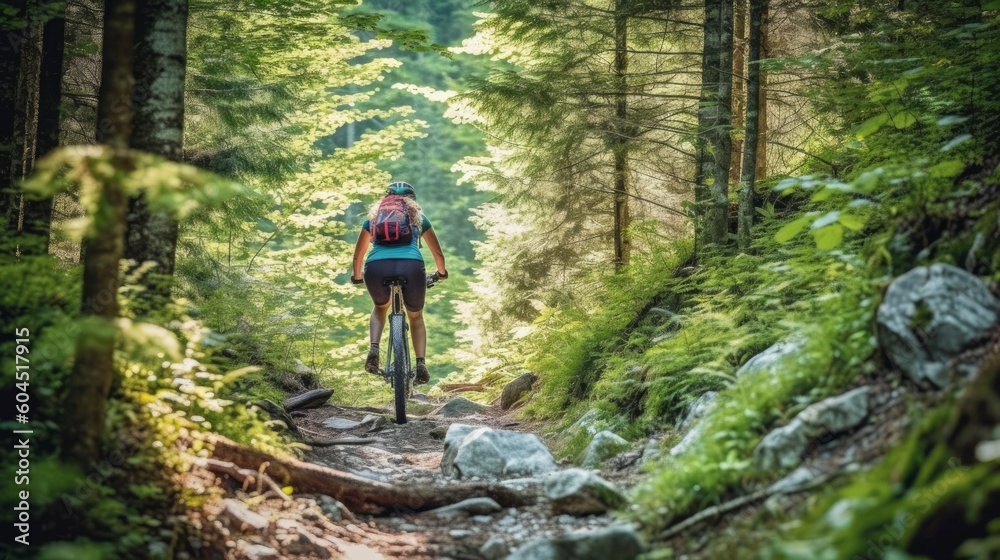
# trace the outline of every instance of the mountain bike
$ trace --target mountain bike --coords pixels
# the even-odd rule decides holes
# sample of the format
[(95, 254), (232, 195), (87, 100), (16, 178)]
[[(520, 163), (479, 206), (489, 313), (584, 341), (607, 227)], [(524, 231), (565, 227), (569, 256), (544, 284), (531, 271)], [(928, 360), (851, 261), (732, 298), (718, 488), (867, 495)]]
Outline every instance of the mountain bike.
[[(389, 286), (391, 306), (388, 317), (388, 341), (386, 347), (386, 358), (382, 363), (387, 364), (386, 368), (378, 371), (393, 388), (396, 419), (397, 424), (407, 424), (406, 403), (412, 394), (415, 373), (411, 367), (408, 333), (409, 328), (407, 322), (402, 290), (406, 282), (406, 277), (390, 277), (383, 279), (383, 285)], [(427, 289), (432, 288), (441, 276), (436, 272), (426, 278)]]

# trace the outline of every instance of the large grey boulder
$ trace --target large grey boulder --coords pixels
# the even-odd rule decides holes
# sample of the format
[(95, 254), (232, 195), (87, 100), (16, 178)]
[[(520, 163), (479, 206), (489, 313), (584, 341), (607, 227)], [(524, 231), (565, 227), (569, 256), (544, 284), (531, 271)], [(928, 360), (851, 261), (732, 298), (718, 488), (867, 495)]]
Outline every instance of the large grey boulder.
[(629, 527), (617, 526), (594, 531), (570, 533), (559, 537), (534, 541), (515, 550), (506, 560), (634, 560), (643, 550), (643, 545), (636, 532)]
[(673, 457), (679, 456), (688, 450), (694, 442), (701, 438), (705, 430), (704, 424), (700, 421), (716, 406), (718, 392), (708, 391), (702, 395), (688, 407), (687, 412), (678, 426), (678, 431), (684, 433), (682, 440), (673, 446), (668, 453)]
[(470, 400), (463, 397), (456, 397), (451, 399), (432, 413), (436, 415), (446, 417), (464, 417), (482, 413), (489, 409), (488, 407)]
[(755, 461), (761, 469), (788, 468), (797, 465), (812, 438), (831, 435), (848, 430), (860, 424), (869, 412), (870, 389), (865, 386), (811, 405), (802, 411), (785, 426), (780, 427), (767, 434), (755, 450)]
[(687, 451), (694, 443), (702, 437), (705, 431), (705, 426), (703, 422), (698, 422), (685, 434), (681, 441), (676, 444), (669, 450), (669, 454), (672, 458), (680, 455)]
[(686, 431), (694, 426), (694, 424), (709, 413), (714, 408), (718, 394), (716, 391), (707, 391), (689, 406), (685, 415), (678, 426), (678, 431)]
[(547, 477), (544, 487), (545, 495), (550, 501), (554, 514), (585, 515), (603, 513), (611, 509), (618, 509), (626, 503), (626, 499), (616, 487), (591, 471), (577, 468), (572, 468), (557, 472)]
[(556, 469), (556, 464), (550, 452), (536, 435), (460, 424), (452, 424), (445, 436), (445, 447), (441, 464), (442, 473), (446, 476), (459, 479), (468, 479), (474, 477), (491, 480), (525, 477), (530, 477), (550, 472)]
[(745, 376), (755, 376), (765, 374), (775, 374), (779, 368), (785, 366), (787, 358), (801, 352), (805, 344), (805, 337), (799, 334), (795, 334), (785, 340), (778, 342), (752, 358), (739, 368), (735, 374), (737, 378)]
[(929, 267), (918, 267), (900, 276), (890, 284), (877, 315), (879, 341), (890, 360), (916, 382), (924, 384), (928, 382), (940, 388), (948, 384), (948, 362), (985, 334), (998, 321), (998, 303), (979, 278), (957, 267), (937, 262)]
[(587, 448), (585, 449), (581, 463), (582, 466), (588, 468), (598, 468), (604, 461), (629, 447), (629, 442), (612, 432), (606, 430), (596, 433)]

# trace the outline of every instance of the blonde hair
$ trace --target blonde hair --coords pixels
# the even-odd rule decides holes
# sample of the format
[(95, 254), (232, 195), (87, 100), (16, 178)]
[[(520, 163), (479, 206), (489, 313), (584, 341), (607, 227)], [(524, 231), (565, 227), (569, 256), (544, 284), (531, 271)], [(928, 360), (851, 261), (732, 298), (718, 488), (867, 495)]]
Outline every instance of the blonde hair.
[[(415, 229), (418, 235), (422, 233), (422, 209), (415, 199), (408, 197), (402, 197), (407, 210), (411, 226)], [(373, 203), (368, 212), (369, 223), (373, 223), (377, 215), (380, 204), (385, 197)], [(385, 195), (388, 196), (401, 196), (399, 195)]]

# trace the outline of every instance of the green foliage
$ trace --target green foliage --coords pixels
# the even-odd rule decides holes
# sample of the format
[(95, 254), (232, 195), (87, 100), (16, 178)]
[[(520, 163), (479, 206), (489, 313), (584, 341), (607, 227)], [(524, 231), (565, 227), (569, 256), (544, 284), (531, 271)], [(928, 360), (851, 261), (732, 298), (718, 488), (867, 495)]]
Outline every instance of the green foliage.
[[(203, 212), (184, 224), (178, 268), (184, 293), (208, 324), (226, 335), (215, 358), (222, 363), (225, 350), (233, 367), (250, 364), (263, 367), (234, 386), (243, 398), (278, 397), (278, 391), (294, 391), (320, 379), (350, 403), (386, 399), (386, 387), (365, 376), (359, 379), (370, 299), (347, 281), (353, 245), (366, 209), (392, 179), (413, 182), (449, 258), (452, 277), (433, 293), (447, 295), (464, 286), (461, 276), (466, 266), (454, 256), (472, 257), (470, 242), (479, 235), (468, 220), (471, 208), (486, 198), (471, 188), (457, 186), (452, 166), (465, 154), (482, 148), (479, 133), (446, 120), (441, 100), (452, 94), (459, 76), (481, 66), (469, 57), (443, 58), (440, 46), (423, 44), (430, 40), (424, 17), (440, 23), (452, 19), (438, 40), (449, 43), (466, 31), (472, 17), (468, 3), (374, 3), (346, 8), (344, 3), (282, 2), (265, 10), (238, 0), (223, 8), (192, 6), (191, 95), (198, 99), (189, 115), (187, 146), (199, 163), (250, 185), (260, 196), (233, 200), (221, 209)], [(442, 304), (428, 306), (433, 378), (456, 370), (448, 353), (453, 344), (452, 307)], [(305, 381), (293, 372), (298, 358), (318, 373)], [(246, 11), (261, 15), (253, 22), (242, 16)]]
[[(925, 547), (934, 546), (936, 558), (941, 554), (955, 552), (964, 558), (985, 558), (996, 552), (991, 539), (967, 542), (960, 551), (948, 551), (944, 542), (927, 543), (927, 531), (940, 531), (941, 525), (962, 516), (969, 525), (986, 525), (983, 510), (1000, 483), (995, 464), (987, 463), (972, 467), (962, 466), (940, 440), (940, 434), (953, 416), (954, 406), (950, 403), (939, 407), (920, 421), (908, 438), (888, 455), (878, 467), (857, 475), (845, 486), (825, 492), (811, 515), (791, 525), (785, 536), (765, 551), (764, 558), (803, 559), (807, 558), (888, 557), (909, 558), (908, 552), (918, 555), (932, 552)], [(964, 540), (959, 534), (946, 534), (950, 540), (960, 543)]]
[[(159, 533), (151, 539), (151, 529), (166, 529), (170, 535), (184, 529), (172, 525), (167, 517), (179, 494), (174, 475), (188, 469), (193, 456), (206, 454), (205, 435), (214, 432), (273, 452), (286, 446), (253, 410), (219, 397), (225, 385), (242, 372), (228, 372), (202, 363), (204, 327), (184, 315), (168, 318), (172, 330), (124, 319), (118, 324), (121, 341), (116, 357), (116, 372), (107, 419), (108, 430), (100, 464), (91, 472), (81, 472), (59, 459), (63, 399), (75, 397), (63, 393), (78, 335), (89, 326), (78, 318), (80, 270), (60, 264), (50, 257), (4, 258), (0, 264), (0, 280), (6, 288), (0, 301), (0, 315), (5, 333), (28, 328), (30, 404), (31, 454), (30, 483), (32, 521), (31, 544), (39, 558), (139, 558), (162, 557), (170, 542)], [(14, 336), (2, 338), (4, 394), (13, 402), (11, 392), (15, 386)], [(12, 430), (25, 427), (10, 421), (4, 423), (2, 473), (6, 480), (14, 480)], [(24, 487), (7, 483), (0, 494), (0, 506), (10, 512)]]
[(521, 347), (526, 356), (526, 367), (546, 373), (542, 392), (528, 406), (527, 413), (551, 418), (559, 415), (572, 402), (586, 399), (594, 390), (600, 375), (603, 358), (619, 347), (631, 321), (662, 289), (661, 282), (649, 280), (666, 277), (690, 256), (690, 245), (680, 242), (672, 246), (665, 246), (627, 267), (621, 274), (602, 278), (598, 288), (588, 299), (580, 298), (579, 303), (544, 310), (532, 324), (530, 337)]

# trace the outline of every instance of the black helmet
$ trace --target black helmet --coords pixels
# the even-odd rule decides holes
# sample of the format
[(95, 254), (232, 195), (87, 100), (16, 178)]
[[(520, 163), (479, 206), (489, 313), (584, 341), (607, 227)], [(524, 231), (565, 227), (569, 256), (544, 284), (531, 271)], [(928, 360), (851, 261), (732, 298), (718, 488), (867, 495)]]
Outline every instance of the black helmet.
[(388, 187), (386, 195), (398, 195), (412, 198), (416, 198), (415, 190), (411, 185), (405, 182), (393, 182)]

